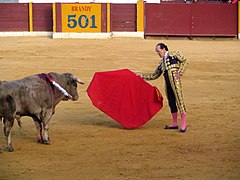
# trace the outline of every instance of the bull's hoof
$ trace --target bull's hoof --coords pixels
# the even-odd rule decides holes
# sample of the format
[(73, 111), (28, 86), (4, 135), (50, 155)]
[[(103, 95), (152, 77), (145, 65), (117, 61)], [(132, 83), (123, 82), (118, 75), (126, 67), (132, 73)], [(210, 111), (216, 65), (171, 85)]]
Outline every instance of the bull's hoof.
[(51, 143), (49, 139), (47, 140), (43, 140), (43, 143), (47, 145), (50, 145)]
[(2, 151), (4, 150), (0, 149), (0, 153), (4, 152)]
[(37, 143), (39, 144), (43, 144), (43, 140), (41, 139), (37, 139)]
[(15, 151), (14, 147), (12, 146), (8, 146), (8, 151), (11, 152)]

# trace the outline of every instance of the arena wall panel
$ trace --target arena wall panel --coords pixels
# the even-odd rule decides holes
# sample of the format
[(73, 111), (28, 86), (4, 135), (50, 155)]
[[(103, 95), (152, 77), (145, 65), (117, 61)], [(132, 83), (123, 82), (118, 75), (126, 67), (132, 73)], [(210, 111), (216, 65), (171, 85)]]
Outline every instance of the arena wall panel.
[(61, 15), (62, 13), (61, 8), (61, 4), (60, 3), (56, 3), (56, 32), (62, 32), (62, 26)]
[(238, 39), (240, 39), (240, 0), (238, 3)]
[(52, 4), (50, 3), (33, 3), (33, 31), (52, 31), (53, 29), (53, 19), (52, 8)]
[(204, 3), (195, 3), (187, 4), (179, 3), (181, 4), (165, 3), (167, 4), (161, 3), (163, 4), (146, 4), (146, 24), (145, 35), (157, 35), (192, 36), (237, 36), (237, 11), (237, 4), (219, 3), (212, 3), (208, 4)]
[(28, 4), (24, 3), (20, 4), (12, 3), (0, 3), (0, 30), (1, 32), (8, 31), (29, 31), (29, 19), (28, 15), (29, 13)]
[(206, 4), (192, 4), (191, 7), (191, 21), (192, 19), (191, 34), (193, 36), (236, 36), (237, 32), (237, 12), (238, 12), (236, 4), (232, 4), (225, 3), (221, 4), (208, 4), (206, 7)]
[[(72, 3), (72, 6), (90, 6), (94, 8), (98, 4), (98, 8), (94, 12), (96, 16), (96, 21), (93, 21), (98, 25), (96, 29), (95, 33), (106, 33), (103, 37), (110, 35), (111, 37), (116, 36), (131, 36), (135, 33), (137, 36), (152, 35), (175, 36), (238, 36), (240, 33), (239, 8), (238, 6), (240, 3), (233, 4), (223, 3), (204, 3), (200, 2), (196, 3), (156, 3), (150, 4), (140, 0), (137, 4), (94, 3)], [(79, 26), (81, 20), (83, 24), (88, 23), (86, 17), (93, 22), (92, 15), (84, 14), (85, 19), (79, 19), (79, 9), (77, 13), (73, 10), (70, 14), (76, 14), (78, 16), (73, 18), (68, 22), (66, 23), (66, 17), (63, 18), (64, 11), (62, 3), (0, 3), (0, 32), (48, 32), (59, 33), (63, 32), (68, 33), (77, 33), (82, 32), (87, 33), (91, 33), (93, 29), (71, 31), (63, 27), (65, 25), (73, 22), (73, 19)], [(70, 15), (66, 14), (67, 19)]]
[(102, 4), (102, 15), (101, 19), (102, 23), (101, 22), (102, 28), (101, 26), (102, 32), (107, 32), (107, 4), (105, 3), (106, 4)]
[(136, 15), (137, 9), (136, 4), (111, 4), (111, 31), (118, 31), (123, 32), (127, 31), (130, 32), (134, 32), (137, 30), (136, 23), (136, 19), (137, 13)]
[(190, 35), (190, 27), (191, 23), (190, 14), (190, 4), (184, 4), (180, 3), (182, 4), (147, 4), (145, 5), (146, 11), (145, 9), (146, 22), (145, 35), (186, 35), (186, 36)]

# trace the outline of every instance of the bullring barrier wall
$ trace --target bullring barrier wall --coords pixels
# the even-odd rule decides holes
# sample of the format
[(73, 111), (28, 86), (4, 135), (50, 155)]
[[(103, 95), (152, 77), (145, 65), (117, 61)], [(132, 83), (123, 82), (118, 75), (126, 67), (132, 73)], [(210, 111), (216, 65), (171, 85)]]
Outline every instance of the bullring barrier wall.
[(238, 32), (238, 8), (237, 4), (221, 3), (212, 3), (208, 4), (202, 3), (192, 3), (190, 4), (176, 3), (174, 4), (146, 4), (146, 24), (145, 35), (184, 36), (237, 36)]
[(0, 3), (0, 36), (29, 35), (48, 35), (54, 38), (103, 38), (119, 36), (125, 36), (142, 37), (150, 35), (177, 36), (226, 36), (237, 37), (240, 33), (239, 18), (239, 4), (217, 3), (208, 4), (202, 3), (172, 3), (148, 4), (141, 0), (134, 4), (91, 3), (82, 4), (78, 3)]

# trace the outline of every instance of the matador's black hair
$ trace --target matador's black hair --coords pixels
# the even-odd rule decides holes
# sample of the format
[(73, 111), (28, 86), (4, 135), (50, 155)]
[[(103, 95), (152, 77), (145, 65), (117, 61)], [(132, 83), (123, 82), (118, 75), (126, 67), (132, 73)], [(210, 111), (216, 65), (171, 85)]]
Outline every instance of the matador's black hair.
[(160, 49), (165, 49), (167, 52), (168, 50), (167, 44), (166, 46), (164, 43), (159, 43), (155, 46), (158, 47), (156, 46), (160, 46)]

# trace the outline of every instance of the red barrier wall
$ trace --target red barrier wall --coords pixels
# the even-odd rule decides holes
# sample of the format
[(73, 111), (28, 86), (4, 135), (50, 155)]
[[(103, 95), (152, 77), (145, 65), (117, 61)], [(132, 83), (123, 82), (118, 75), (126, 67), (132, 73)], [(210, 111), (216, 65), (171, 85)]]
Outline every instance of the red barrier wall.
[(237, 4), (220, 3), (212, 4), (195, 3), (189, 4), (184, 4), (146, 4), (146, 22), (145, 35), (169, 35), (192, 36), (237, 36)]
[(57, 19), (56, 24), (56, 32), (62, 32), (62, 23), (61, 18), (62, 20), (61, 14), (62, 12), (61, 7), (61, 3), (56, 3), (56, 21)]
[(28, 4), (24, 3), (19, 4), (11, 3), (0, 3), (0, 31), (4, 32), (5, 31), (28, 31), (29, 29), (28, 12)]
[(208, 4), (206, 7), (206, 4), (192, 4), (191, 7), (191, 18), (192, 20), (191, 35), (198, 36), (236, 36), (237, 34), (237, 14), (238, 16), (237, 4), (232, 4), (225, 3), (221, 4)]
[(52, 4), (50, 3), (33, 3), (33, 31), (52, 31), (53, 23), (52, 6)]
[(146, 4), (145, 7), (145, 11), (146, 21), (145, 19), (146, 26), (145, 31), (145, 35), (189, 35), (190, 33), (190, 27), (191, 23), (190, 14), (190, 4)]
[[(158, 35), (189, 36), (238, 36), (238, 4), (218, 3), (203, 3), (199, 2), (190, 4), (184, 3), (169, 3), (151, 4), (145, 3), (145, 29), (144, 31), (145, 35)], [(0, 31), (29, 31), (29, 4), (23, 3), (0, 3)], [(137, 27), (136, 23), (137, 15), (137, 8), (136, 4), (110, 4), (110, 31), (131, 32), (136, 32)], [(33, 21), (33, 31), (53, 31), (53, 26), (52, 3), (32, 3)], [(109, 22), (107, 22), (107, 3), (102, 4), (102, 32), (107, 32), (107, 27)], [(57, 20), (61, 19), (61, 3), (56, 3), (56, 18)], [(61, 21), (56, 21), (56, 32), (62, 32), (62, 26)]]
[(102, 28), (102, 32), (107, 32), (107, 4), (102, 4), (102, 10), (101, 8), (102, 13), (101, 18), (102, 24), (101, 22), (102, 25), (101, 30)]
[(136, 30), (136, 17), (137, 19), (136, 10), (136, 4), (111, 4), (111, 31), (117, 31), (124, 32), (122, 31), (135, 32)]

